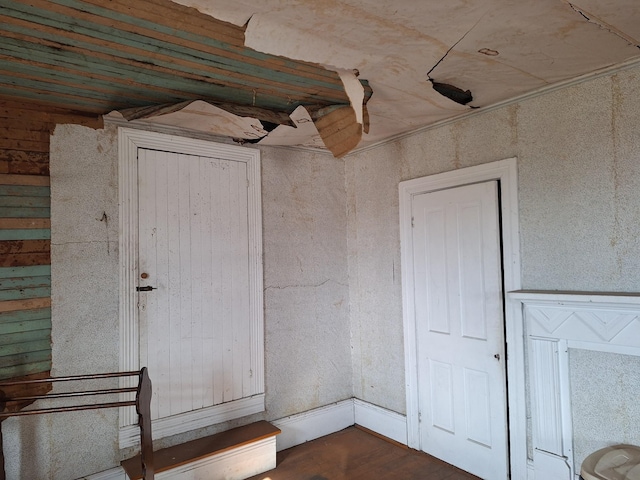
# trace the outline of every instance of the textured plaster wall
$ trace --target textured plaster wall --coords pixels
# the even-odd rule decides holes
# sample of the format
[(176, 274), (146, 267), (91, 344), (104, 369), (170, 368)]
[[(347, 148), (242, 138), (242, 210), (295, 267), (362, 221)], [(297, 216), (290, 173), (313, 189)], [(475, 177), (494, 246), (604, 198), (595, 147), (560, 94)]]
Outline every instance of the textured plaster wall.
[[(640, 412), (637, 404), (640, 397), (640, 382), (638, 378), (640, 370), (640, 358), (610, 353), (601, 353), (585, 350), (569, 349), (571, 396), (573, 405), (572, 414), (574, 424), (581, 427), (575, 431), (574, 445), (576, 465), (580, 465), (586, 456), (604, 446), (622, 443), (640, 445)], [(602, 394), (592, 395), (594, 389), (598, 390)]]
[[(400, 413), (405, 413), (404, 356), (401, 305), (401, 288), (398, 283), (400, 256), (399, 239), (398, 182), (460, 168), (516, 156), (518, 161), (520, 236), (522, 263), (522, 283), (524, 289), (614, 292), (640, 292), (640, 105), (640, 68), (596, 79), (413, 135), (389, 144), (347, 157), (346, 168), (351, 315), (355, 396)], [(592, 353), (585, 368), (582, 357), (574, 357), (572, 379), (575, 385), (591, 384), (589, 405), (600, 404), (607, 398), (608, 390), (590, 382), (589, 365), (597, 364), (605, 371), (610, 367), (629, 369), (635, 360), (629, 356), (614, 360), (608, 355)], [(625, 419), (618, 416), (611, 419), (610, 431), (619, 433), (618, 438), (601, 436), (591, 418), (573, 418), (578, 451), (585, 451), (612, 441), (624, 441)], [(625, 403), (629, 418), (640, 421), (640, 403)]]
[(267, 376), (266, 380), (268, 416), (273, 420), (352, 397), (347, 255), (344, 163), (325, 154), (317, 155), (282, 149), (264, 149), (262, 157), (263, 173), (264, 277)]
[[(274, 420), (352, 397), (348, 285), (344, 163), (329, 156), (265, 148), (262, 155), (266, 353), (266, 412), (155, 442), (155, 447), (159, 448), (261, 419)], [(79, 126), (63, 125), (57, 127), (51, 140), (53, 375), (117, 371), (119, 367), (118, 273), (118, 209), (117, 130), (113, 125), (98, 131)], [(8, 480), (28, 478), (69, 480), (117, 466), (122, 458), (132, 455), (132, 450), (120, 451), (118, 447), (118, 418), (116, 409), (98, 411), (3, 421)]]

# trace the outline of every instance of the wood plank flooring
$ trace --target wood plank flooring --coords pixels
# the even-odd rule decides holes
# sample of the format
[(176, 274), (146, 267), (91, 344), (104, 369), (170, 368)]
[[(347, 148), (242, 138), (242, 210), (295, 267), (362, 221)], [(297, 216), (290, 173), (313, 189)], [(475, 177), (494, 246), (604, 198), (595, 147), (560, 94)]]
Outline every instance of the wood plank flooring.
[(384, 479), (411, 480), (478, 480), (478, 478), (424, 453), (409, 449), (378, 437), (357, 427), (351, 427), (333, 434), (277, 453), (277, 468), (253, 477), (247, 480), (380, 480)]

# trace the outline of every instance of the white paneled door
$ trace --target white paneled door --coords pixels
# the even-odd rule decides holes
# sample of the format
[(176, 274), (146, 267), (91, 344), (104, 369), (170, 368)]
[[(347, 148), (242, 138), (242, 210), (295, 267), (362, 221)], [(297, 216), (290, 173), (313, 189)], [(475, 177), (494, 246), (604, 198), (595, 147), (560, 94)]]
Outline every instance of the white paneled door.
[(155, 420), (217, 405), (261, 393), (253, 390), (250, 349), (251, 343), (247, 188), (247, 163), (146, 149), (138, 149), (138, 227), (139, 243), (138, 262), (140, 365), (148, 367), (153, 379), (152, 415)]
[(508, 478), (508, 461), (505, 354), (498, 188), (497, 181), (492, 181), (416, 195), (412, 202), (415, 305), (418, 371), (420, 426), (420, 441), (422, 450), (486, 480), (504, 480)]

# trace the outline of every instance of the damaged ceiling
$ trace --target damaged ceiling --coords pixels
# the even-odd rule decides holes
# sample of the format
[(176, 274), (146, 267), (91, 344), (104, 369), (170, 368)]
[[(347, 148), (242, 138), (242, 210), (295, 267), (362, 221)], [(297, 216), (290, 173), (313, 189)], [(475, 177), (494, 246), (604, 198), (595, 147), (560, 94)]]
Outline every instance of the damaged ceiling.
[(175, 125), (265, 144), (326, 147), (336, 156), (467, 112), (536, 91), (565, 80), (640, 58), (640, 3), (635, 0), (537, 0), (531, 3), (508, 0), (396, 0), (392, 2), (380, 0), (175, 0), (0, 0), (2, 24), (0, 47), (0, 98), (35, 102), (101, 115), (117, 110), (125, 118)]

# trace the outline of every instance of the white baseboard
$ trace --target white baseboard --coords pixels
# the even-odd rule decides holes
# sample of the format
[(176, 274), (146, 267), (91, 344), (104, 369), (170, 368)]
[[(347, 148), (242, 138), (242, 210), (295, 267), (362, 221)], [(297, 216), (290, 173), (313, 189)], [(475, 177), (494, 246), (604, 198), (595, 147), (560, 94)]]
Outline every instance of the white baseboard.
[(122, 467), (117, 467), (101, 472), (96, 473), (82, 478), (77, 480), (129, 480), (127, 475)]
[(277, 436), (277, 450), (280, 451), (335, 432), (339, 431), (354, 424), (354, 412), (353, 399), (349, 399), (337, 403), (273, 421), (270, 422), (283, 432)]
[[(270, 422), (283, 432), (276, 437), (276, 450), (280, 451), (339, 431), (356, 424), (382, 435), (402, 444), (407, 444), (407, 425), (405, 416), (358, 399), (352, 398), (333, 404)], [(86, 477), (85, 480), (128, 480), (122, 468), (118, 467), (113, 469)], [(161, 477), (157, 475), (158, 479), (175, 477)], [(183, 476), (179, 478), (191, 478)]]
[(363, 401), (358, 399), (354, 399), (354, 423), (404, 445), (407, 445), (407, 425), (406, 416)]

